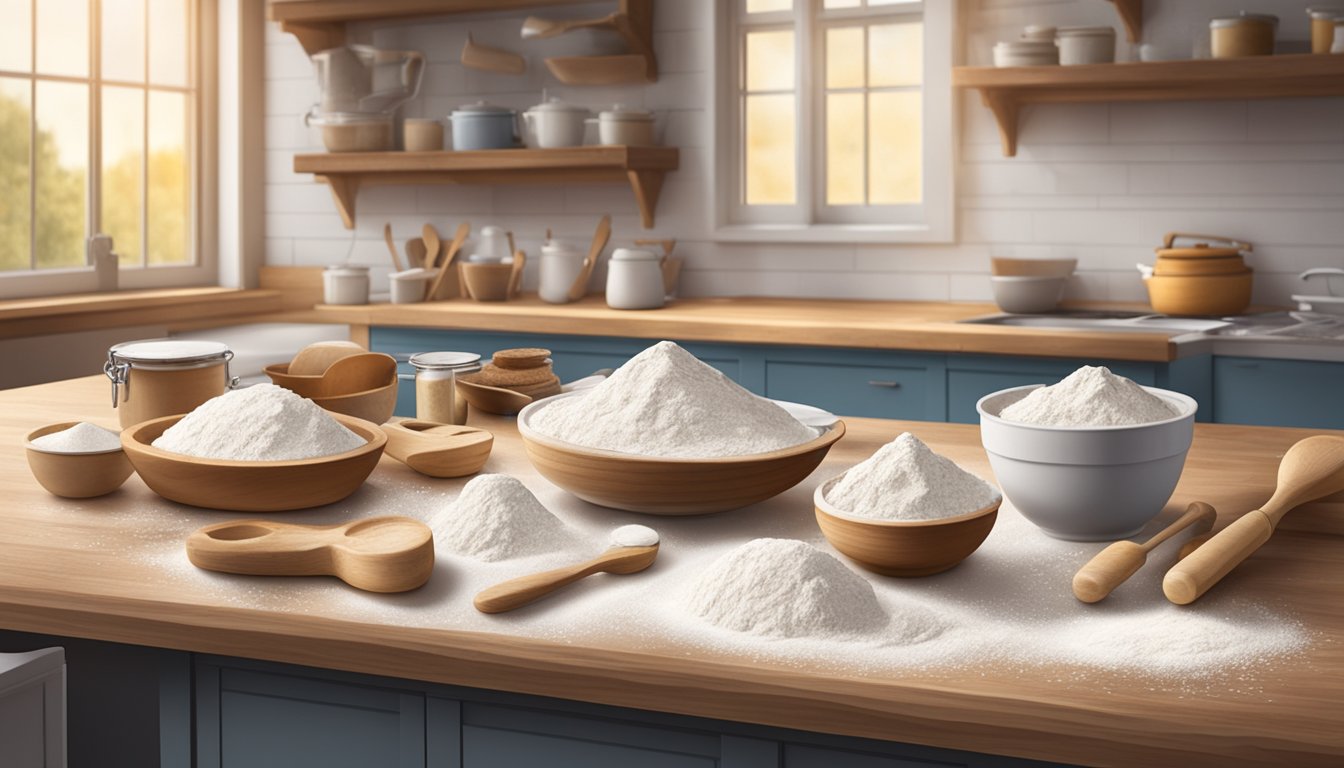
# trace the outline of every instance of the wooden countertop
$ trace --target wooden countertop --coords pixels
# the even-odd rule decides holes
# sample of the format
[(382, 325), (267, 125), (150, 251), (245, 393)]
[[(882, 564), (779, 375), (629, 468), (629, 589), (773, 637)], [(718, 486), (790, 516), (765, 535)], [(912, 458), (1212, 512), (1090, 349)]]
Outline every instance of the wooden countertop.
[(255, 318), (282, 310), (282, 293), (271, 290), (244, 290), (216, 287), (194, 287), (93, 293), (0, 301), (0, 339), (82, 331), (100, 328), (161, 324), (175, 327), (179, 324), (221, 325), (231, 319), (242, 322), (255, 322)]
[(824, 300), (744, 297), (678, 299), (660, 310), (626, 311), (608, 309), (602, 296), (590, 296), (574, 304), (552, 305), (529, 294), (515, 301), (495, 303), (460, 300), (414, 304), (378, 304), (359, 306), (318, 306), (318, 313), (333, 322), (367, 326), (392, 326), (628, 337), (662, 339), (922, 351), (1086, 358), (1164, 362), (1176, 359), (1176, 346), (1166, 334), (1038, 329), (957, 323), (964, 319), (1000, 313), (993, 304), (973, 303)]
[[(958, 672), (915, 667), (899, 673), (873, 673), (851, 658), (833, 658), (826, 665), (788, 664), (726, 651), (690, 651), (677, 640), (598, 627), (588, 636), (543, 638), (510, 629), (529, 625), (472, 613), (461, 561), (442, 558), (429, 585), (400, 599), (356, 593), (332, 581), (218, 576), (194, 570), (185, 560), (181, 541), (191, 529), (237, 515), (196, 510), (162, 501), (133, 477), (117, 494), (72, 502), (47, 495), (29, 475), (21, 443), (26, 431), (57, 420), (90, 419), (113, 425), (105, 379), (94, 377), (0, 392), (0, 623), (0, 627), (291, 663), (841, 734), (1091, 765), (1340, 765), (1344, 752), (1344, 502), (1312, 504), (1288, 515), (1275, 537), (1204, 600), (1251, 601), (1303, 626), (1312, 638), (1309, 651), (1283, 659), (1249, 665), (1203, 680), (1170, 679), (1074, 666), (1030, 667), (986, 659)], [(852, 465), (907, 427), (972, 471), (991, 477), (975, 426), (851, 419), (848, 434), (811, 478), (768, 503), (722, 516), (653, 521), (669, 544), (655, 571), (694, 555), (685, 536), (722, 536), (729, 527), (756, 535), (812, 535), (810, 495), (815, 484)], [(1198, 497), (1222, 511), (1223, 523), (1268, 498), (1281, 453), (1308, 430), (1201, 425), (1169, 514)], [(282, 517), (306, 523), (379, 513), (430, 514), (429, 501), (450, 498), (464, 481), (433, 481), (385, 457), (368, 485), (347, 503)], [(480, 419), (497, 437), (486, 471), (514, 473), (535, 489), (558, 514), (596, 530), (635, 517), (586, 505), (551, 487), (530, 468), (509, 419)], [(1039, 563), (1003, 563), (1001, 577), (1046, 597), (1068, 589), (1067, 583), (1041, 583)], [(608, 582), (584, 587), (575, 600), (625, 588)], [(983, 551), (945, 577), (996, 561)], [(1157, 552), (1148, 567), (1160, 569), (1171, 553)], [(918, 585), (948, 584), (932, 576)], [(1097, 545), (1077, 545), (1082, 556)]]

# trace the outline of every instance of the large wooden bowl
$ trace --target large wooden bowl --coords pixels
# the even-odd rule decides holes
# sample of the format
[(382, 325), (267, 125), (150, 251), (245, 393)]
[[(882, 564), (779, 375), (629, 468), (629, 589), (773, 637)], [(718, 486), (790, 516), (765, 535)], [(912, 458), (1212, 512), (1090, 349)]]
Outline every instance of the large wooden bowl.
[(764, 501), (797, 485), (820, 464), (832, 445), (844, 435), (846, 425), (838, 420), (813, 440), (787, 449), (748, 456), (706, 459), (655, 458), (576, 446), (536, 432), (529, 425), (530, 418), (540, 409), (570, 394), (531, 403), (520, 412), (517, 425), (530, 461), (545, 478), (580, 498), (605, 507), (661, 515), (693, 515), (728, 511)]
[(865, 569), (887, 576), (914, 577), (934, 574), (953, 568), (978, 548), (994, 526), (1002, 498), (985, 508), (957, 516), (931, 520), (905, 521), (859, 518), (837, 509), (827, 501), (826, 495), (843, 474), (819, 486), (814, 493), (815, 516), (822, 533), (833, 546)]
[(177, 415), (146, 421), (128, 428), (121, 435), (123, 449), (138, 474), (151, 489), (167, 499), (199, 507), (234, 511), (269, 512), (303, 509), (336, 502), (354, 493), (375, 468), (386, 444), (386, 436), (375, 424), (340, 414), (332, 414), (333, 418), (365, 440), (365, 445), (342, 454), (294, 461), (236, 461), (201, 458), (154, 448), (151, 443), (184, 416)]

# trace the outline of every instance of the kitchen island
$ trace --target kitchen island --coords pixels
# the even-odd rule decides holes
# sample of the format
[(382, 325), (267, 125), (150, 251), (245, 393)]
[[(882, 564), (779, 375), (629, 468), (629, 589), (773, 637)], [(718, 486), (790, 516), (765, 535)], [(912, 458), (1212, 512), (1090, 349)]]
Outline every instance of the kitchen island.
[[(814, 475), (795, 489), (757, 507), (707, 518), (654, 519), (595, 508), (552, 488), (530, 467), (510, 419), (474, 419), (497, 435), (486, 471), (516, 474), (562, 518), (596, 537), (616, 523), (645, 522), (663, 533), (666, 548), (649, 574), (589, 583), (504, 619), (476, 615), (468, 606), (480, 577), (463, 558), (442, 557), (428, 586), (400, 597), (359, 594), (331, 580), (233, 577), (195, 571), (186, 560), (181, 541), (196, 527), (244, 515), (197, 510), (160, 500), (134, 476), (117, 494), (75, 502), (46, 495), (27, 471), (21, 440), (29, 430), (52, 422), (84, 419), (114, 425), (105, 379), (94, 377), (0, 392), (0, 629), (125, 643), (193, 654), (195, 680), (164, 688), (164, 763), (232, 764), (219, 756), (256, 733), (230, 733), (221, 713), (223, 680), (234, 696), (272, 686), (273, 698), (301, 699), (325, 684), (256, 665), (258, 660), (359, 675), (345, 686), (373, 698), (350, 702), (349, 710), (395, 712), (390, 739), (410, 746), (390, 764), (471, 765), (487, 734), (514, 734), (491, 743), (504, 750), (528, 742), (561, 756), (561, 738), (598, 744), (589, 728), (622, 729), (623, 746), (595, 764), (721, 765), (727, 768), (788, 765), (879, 766), (903, 764), (871, 739), (963, 751), (952, 756), (923, 753), (923, 759), (979, 764), (977, 753), (1091, 765), (1339, 765), (1344, 749), (1344, 503), (1331, 499), (1291, 512), (1273, 539), (1195, 607), (1244, 601), (1302, 627), (1308, 646), (1292, 655), (1192, 678), (1072, 664), (1045, 666), (996, 659), (877, 670), (860, 658), (834, 657), (813, 662), (630, 628), (614, 623), (564, 631), (566, 612), (600, 605), (604, 593), (637, 588), (640, 579), (665, 579), (712, 539), (802, 535), (825, 549), (811, 522), (811, 492), (818, 483), (857, 463), (904, 429), (914, 431), (932, 447), (982, 476), (992, 477), (974, 426), (848, 418), (848, 433)], [(1280, 455), (1309, 430), (1199, 425), (1186, 469), (1166, 516), (1197, 498), (1215, 505), (1222, 525), (1268, 498)], [(385, 457), (365, 488), (340, 505), (282, 516), (294, 522), (334, 522), (374, 514), (408, 514), (427, 519), (459, 490), (464, 480), (430, 480)], [(997, 529), (978, 554), (950, 573), (918, 581), (920, 590), (985, 575), (1009, 583), (1027, 603), (1067, 596), (1067, 579), (1042, 580), (1040, 563), (1005, 561), (995, 553)], [(624, 708), (562, 719), (529, 697), (524, 706), (502, 707), (505, 693)], [(1133, 582), (1118, 607), (1157, 606), (1162, 598), (1138, 591), (1148, 581)], [(271, 716), (269, 739), (308, 732)], [(1159, 573), (1172, 554), (1164, 548), (1153, 555), (1148, 568)], [(628, 711), (693, 717), (656, 723)], [(1068, 545), (1080, 564), (1100, 545)], [(1012, 531), (1014, 513), (1005, 508), (998, 528)], [(495, 707), (491, 729), (482, 725), (486, 705)], [(673, 762), (671, 753), (701, 756)]]

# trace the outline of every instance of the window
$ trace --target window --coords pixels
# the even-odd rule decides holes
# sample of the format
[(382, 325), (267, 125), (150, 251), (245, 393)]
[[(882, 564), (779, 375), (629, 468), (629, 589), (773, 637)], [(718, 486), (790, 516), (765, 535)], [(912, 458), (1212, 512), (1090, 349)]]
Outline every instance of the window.
[(0, 297), (94, 289), (86, 259), (86, 240), (93, 232), (111, 234), (119, 260), (119, 283), (124, 287), (145, 287), (215, 281), (201, 245), (201, 204), (202, 110), (200, 23), (202, 0), (0, 0), (0, 219)]
[(950, 91), (952, 0), (735, 0), (722, 4), (725, 18), (718, 18), (720, 59), (717, 104), (715, 233), (724, 240), (951, 241), (952, 232), (952, 123)]

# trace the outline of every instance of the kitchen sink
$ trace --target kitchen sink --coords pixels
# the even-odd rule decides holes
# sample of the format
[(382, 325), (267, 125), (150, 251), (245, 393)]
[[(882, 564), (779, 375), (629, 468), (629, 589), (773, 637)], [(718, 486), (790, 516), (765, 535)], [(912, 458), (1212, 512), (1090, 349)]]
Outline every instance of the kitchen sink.
[(1198, 334), (1224, 338), (1286, 339), (1333, 341), (1344, 341), (1344, 316), (1301, 312), (1273, 312), (1213, 319), (1181, 318), (1141, 312), (1075, 310), (1033, 315), (1002, 314), (966, 319), (961, 323), (1033, 328), (1130, 332), (1169, 333), (1173, 335)]

